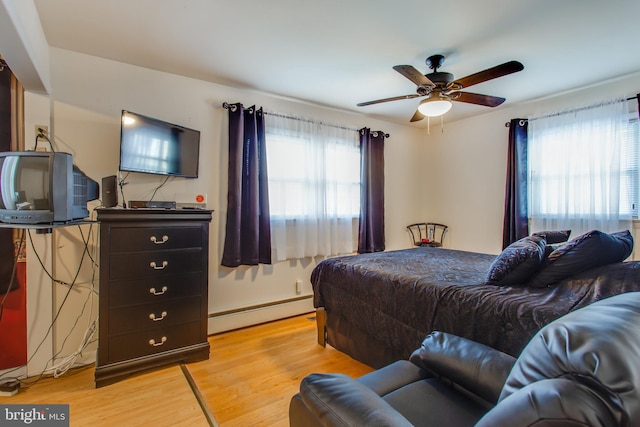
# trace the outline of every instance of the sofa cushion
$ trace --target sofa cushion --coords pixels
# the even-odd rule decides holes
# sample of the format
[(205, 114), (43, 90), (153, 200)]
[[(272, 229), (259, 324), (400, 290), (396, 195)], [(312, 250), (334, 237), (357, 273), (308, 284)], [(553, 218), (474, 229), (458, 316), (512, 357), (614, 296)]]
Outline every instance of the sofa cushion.
[(358, 378), (357, 381), (366, 386), (380, 396), (384, 396), (391, 393), (407, 384), (415, 382), (430, 377), (430, 373), (407, 360), (399, 360)]
[[(382, 398), (406, 418), (413, 426), (440, 427), (474, 426), (477, 421), (492, 407), (482, 400), (446, 381), (431, 378), (410, 383)], [(374, 424), (356, 424), (365, 427), (377, 426)]]
[(593, 230), (579, 236), (550, 253), (543, 262), (535, 276), (529, 281), (528, 286), (535, 287), (545, 287), (577, 273), (596, 267), (623, 261), (633, 252), (633, 239), (629, 231), (608, 234), (597, 230)]
[(537, 270), (544, 258), (546, 244), (546, 240), (543, 236), (537, 235), (532, 235), (521, 239), (513, 243), (503, 250), (501, 254), (497, 256), (490, 266), (486, 279), (487, 283), (494, 284), (500, 286), (508, 286), (526, 283)]

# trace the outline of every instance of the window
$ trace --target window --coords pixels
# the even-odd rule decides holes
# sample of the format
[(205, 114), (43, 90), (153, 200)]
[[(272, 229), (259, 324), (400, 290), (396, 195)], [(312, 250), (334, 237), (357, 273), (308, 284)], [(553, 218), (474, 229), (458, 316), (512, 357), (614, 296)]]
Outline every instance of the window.
[(287, 136), (272, 134), (267, 129), (267, 157), (269, 177), (270, 216), (292, 219), (314, 218), (323, 213), (339, 217), (354, 218), (359, 216), (360, 181), (359, 170), (360, 155), (358, 147), (338, 141), (330, 142), (328, 147), (324, 147), (325, 155), (318, 158), (310, 147), (313, 143), (310, 138)]
[(629, 120), (628, 126), (623, 131), (622, 137), (624, 142), (622, 157), (622, 179), (621, 188), (623, 192), (621, 195), (621, 205), (623, 208), (621, 214), (631, 215), (634, 218), (638, 218), (640, 202), (640, 123), (637, 113), (632, 113), (632, 117)]
[(357, 247), (357, 230), (360, 207), (360, 155), (358, 132), (354, 129), (318, 123), (307, 119), (287, 117), (273, 113), (265, 115), (267, 160), (272, 237), (272, 252), (274, 260), (281, 261), (285, 259), (335, 255), (354, 252)]
[(532, 223), (532, 230), (565, 228), (573, 230), (573, 235), (595, 229), (611, 232), (629, 227), (629, 220), (638, 215), (639, 189), (639, 138), (637, 114), (629, 114), (627, 101), (621, 100), (597, 106), (581, 109), (569, 113), (530, 119), (528, 151), (529, 169), (529, 211)]

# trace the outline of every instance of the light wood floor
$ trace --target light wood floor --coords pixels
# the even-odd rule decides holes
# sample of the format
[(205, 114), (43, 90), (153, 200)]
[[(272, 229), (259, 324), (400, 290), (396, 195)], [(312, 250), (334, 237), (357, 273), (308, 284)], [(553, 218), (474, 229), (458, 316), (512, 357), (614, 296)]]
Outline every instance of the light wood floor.
[[(288, 407), (290, 398), (297, 392), (301, 379), (313, 372), (340, 372), (356, 378), (369, 372), (371, 368), (358, 362), (330, 347), (323, 348), (316, 343), (316, 330), (313, 315), (308, 314), (209, 337), (211, 348), (210, 360), (184, 366), (192, 377), (197, 388), (195, 393), (199, 394), (221, 427), (242, 426), (288, 426)], [(70, 426), (77, 426), (205, 426), (210, 425), (180, 366), (172, 366), (139, 375), (96, 390), (93, 380), (94, 368), (74, 370), (57, 379), (46, 379), (12, 397), (0, 397), (0, 404), (45, 404), (70, 403)]]

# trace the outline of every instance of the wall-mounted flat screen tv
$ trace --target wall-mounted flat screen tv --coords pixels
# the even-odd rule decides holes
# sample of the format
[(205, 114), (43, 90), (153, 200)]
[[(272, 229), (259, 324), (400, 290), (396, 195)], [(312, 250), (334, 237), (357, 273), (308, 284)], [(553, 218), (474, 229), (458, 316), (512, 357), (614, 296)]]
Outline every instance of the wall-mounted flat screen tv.
[(196, 178), (198, 177), (200, 131), (195, 130), (132, 112), (123, 110), (121, 120), (121, 130), (119, 170), (123, 171)]

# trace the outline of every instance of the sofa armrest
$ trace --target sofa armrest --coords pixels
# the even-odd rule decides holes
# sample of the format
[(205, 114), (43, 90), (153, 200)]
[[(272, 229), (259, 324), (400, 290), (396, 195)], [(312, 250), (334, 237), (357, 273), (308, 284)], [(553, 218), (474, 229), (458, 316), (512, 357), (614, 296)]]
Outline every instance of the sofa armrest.
[(492, 404), (496, 404), (506, 380), (516, 359), (511, 356), (477, 342), (443, 332), (435, 331), (427, 336), (419, 349), (415, 350), (409, 360), (439, 378), (448, 380)]
[(621, 412), (620, 408), (613, 404), (608, 404), (591, 388), (572, 379), (555, 378), (538, 381), (518, 390), (504, 399), (490, 411), (481, 418), (475, 427), (511, 427), (520, 426), (563, 427), (567, 425), (601, 427), (623, 425), (624, 416)]
[(308, 410), (325, 426), (345, 426), (360, 425), (367, 426), (371, 425), (380, 426), (412, 426), (410, 422), (373, 391), (362, 384), (345, 375), (339, 374), (312, 374), (303, 379), (300, 388), (300, 395)]

